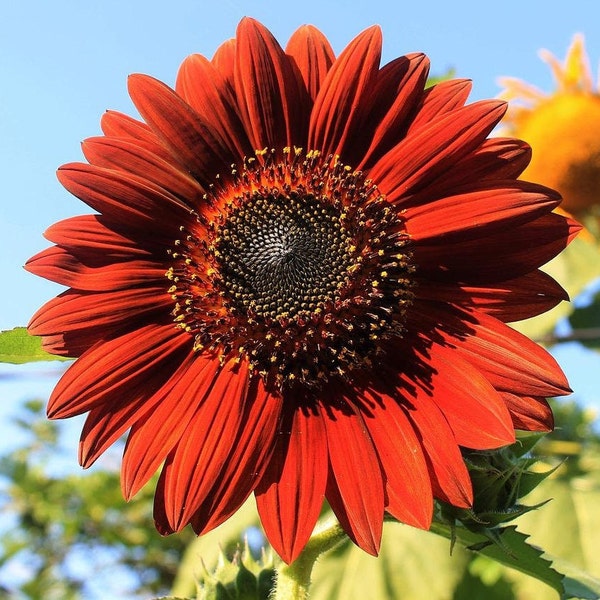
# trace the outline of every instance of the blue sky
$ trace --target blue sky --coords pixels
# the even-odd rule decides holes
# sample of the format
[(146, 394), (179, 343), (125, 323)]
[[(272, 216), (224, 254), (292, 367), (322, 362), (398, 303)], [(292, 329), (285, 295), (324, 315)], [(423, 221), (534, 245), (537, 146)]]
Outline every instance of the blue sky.
[[(0, 296), (0, 330), (26, 324), (33, 311), (59, 291), (59, 287), (26, 273), (21, 267), (27, 258), (47, 245), (41, 234), (54, 221), (87, 211), (87, 207), (68, 194), (56, 181), (55, 170), (60, 164), (81, 158), (79, 141), (99, 133), (99, 117), (108, 108), (136, 114), (126, 92), (126, 76), (133, 72), (146, 72), (172, 85), (178, 66), (186, 55), (196, 51), (210, 56), (222, 41), (233, 36), (237, 22), (246, 14), (265, 22), (283, 44), (298, 25), (312, 22), (329, 37), (337, 53), (363, 28), (377, 22), (384, 30), (384, 61), (411, 51), (424, 51), (430, 56), (434, 75), (455, 67), (457, 76), (474, 79), (472, 99), (496, 96), (500, 90), (496, 79), (504, 74), (523, 78), (547, 90), (553, 86), (549, 70), (536, 54), (543, 46), (562, 58), (575, 32), (584, 32), (595, 74), (600, 56), (600, 1), (590, 0), (551, 3), (546, 0), (506, 0), (502, 3), (445, 1), (413, 2), (372, 0), (348, 1), (303, 0), (296, 2), (222, 0), (215, 2), (184, 0), (24, 0), (20, 2), (3, 2), (0, 11), (0, 169), (2, 187), (0, 202), (0, 267), (4, 282)], [(565, 365), (592, 359), (566, 352)], [(579, 369), (577, 376), (584, 388), (595, 383), (583, 378)]]

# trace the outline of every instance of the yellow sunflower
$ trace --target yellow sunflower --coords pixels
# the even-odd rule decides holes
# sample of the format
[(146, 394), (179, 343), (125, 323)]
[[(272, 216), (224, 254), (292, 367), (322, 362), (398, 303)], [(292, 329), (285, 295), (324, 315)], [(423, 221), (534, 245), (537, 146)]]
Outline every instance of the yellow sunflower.
[(522, 178), (555, 188), (565, 197), (561, 208), (580, 217), (600, 210), (600, 84), (594, 85), (582, 34), (575, 34), (563, 63), (547, 50), (540, 50), (540, 56), (551, 68), (556, 84), (556, 89), (548, 94), (532, 85), (515, 78), (503, 78), (499, 81), (505, 88), (501, 95), (512, 103), (506, 123), (510, 134), (526, 141), (533, 147), (533, 157)]

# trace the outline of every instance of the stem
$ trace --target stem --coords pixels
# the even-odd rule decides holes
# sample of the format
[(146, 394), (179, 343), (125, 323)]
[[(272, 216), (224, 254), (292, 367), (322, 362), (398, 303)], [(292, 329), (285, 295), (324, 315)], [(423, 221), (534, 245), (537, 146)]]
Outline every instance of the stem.
[(275, 588), (271, 596), (272, 600), (307, 600), (309, 596), (309, 591), (313, 566), (320, 555), (336, 546), (347, 538), (345, 532), (335, 519), (331, 518), (318, 525), (302, 552), (294, 562), (289, 565), (283, 564), (277, 568)]

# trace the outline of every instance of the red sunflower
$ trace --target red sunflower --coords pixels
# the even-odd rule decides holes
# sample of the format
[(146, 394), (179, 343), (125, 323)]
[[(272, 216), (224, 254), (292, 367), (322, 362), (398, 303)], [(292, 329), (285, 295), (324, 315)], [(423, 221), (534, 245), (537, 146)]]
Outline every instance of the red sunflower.
[(434, 497), (464, 508), (473, 502), (471, 486), (460, 448), (492, 449), (514, 441), (514, 429), (548, 431), (554, 423), (545, 397), (569, 393), (564, 375), (548, 353), (504, 323), (543, 313), (567, 297), (561, 287), (538, 268), (564, 248), (579, 226), (552, 211), (561, 199), (553, 190), (517, 179), (530, 160), (530, 148), (519, 140), (487, 137), (505, 112), (505, 103), (493, 99), (465, 105), (471, 84), (465, 80), (447, 81), (426, 89), (429, 62), (423, 54), (409, 54), (380, 67), (381, 33), (377, 26), (360, 33), (336, 59), (324, 35), (309, 25), (296, 30), (284, 51), (266, 28), (248, 17), (211, 60), (195, 54), (183, 61), (174, 90), (147, 75), (132, 75), (128, 90), (144, 122), (110, 111), (102, 119), (103, 135), (83, 142), (87, 163), (66, 164), (57, 173), (62, 184), (97, 213), (68, 219), (50, 227), (46, 235), (55, 245), (29, 260), (27, 269), (70, 288), (36, 312), (28, 328), (51, 353), (78, 358), (61, 379), (48, 402), (50, 419), (88, 413), (80, 442), (80, 462), (85, 468), (127, 431), (122, 470), (123, 495), (130, 499), (162, 465), (155, 497), (155, 521), (162, 534), (178, 531), (189, 523), (199, 535), (224, 522), (254, 492), (267, 538), (285, 561), (294, 561), (308, 539), (326, 498), (348, 535), (366, 552), (377, 554), (385, 511), (411, 526), (429, 528)]

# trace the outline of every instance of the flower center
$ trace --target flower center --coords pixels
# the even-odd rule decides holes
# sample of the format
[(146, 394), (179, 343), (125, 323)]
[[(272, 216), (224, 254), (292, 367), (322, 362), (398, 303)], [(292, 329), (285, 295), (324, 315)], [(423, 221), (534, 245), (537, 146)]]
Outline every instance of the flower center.
[(175, 304), (173, 315), (179, 326), (194, 337), (196, 350), (215, 354), (224, 361), (232, 357), (249, 361), (251, 374), (262, 376), (267, 385), (280, 389), (294, 385), (319, 386), (332, 377), (347, 377), (353, 370), (370, 365), (373, 357), (383, 351), (383, 341), (402, 334), (406, 311), (412, 300), (413, 270), (405, 227), (396, 210), (382, 197), (373, 183), (330, 157), (325, 160), (317, 153), (285, 150), (281, 155), (257, 153), (257, 158), (247, 161), (226, 179), (218, 178), (198, 210), (196, 223), (182, 229), (182, 236), (171, 252), (172, 266), (166, 274), (173, 283), (169, 291)]
[(337, 292), (347, 279), (347, 272), (352, 263), (350, 248), (350, 238), (335, 207), (311, 195), (301, 195), (292, 189), (288, 196), (270, 193), (263, 195), (255, 191), (249, 201), (233, 208), (222, 227), (218, 228), (215, 242), (223, 285), (232, 304), (240, 311), (250, 311), (261, 317), (272, 319), (308, 316), (317, 309), (324, 309), (327, 303), (335, 300)]

